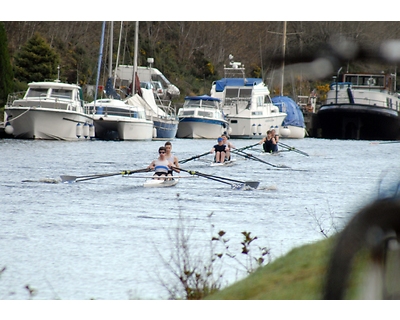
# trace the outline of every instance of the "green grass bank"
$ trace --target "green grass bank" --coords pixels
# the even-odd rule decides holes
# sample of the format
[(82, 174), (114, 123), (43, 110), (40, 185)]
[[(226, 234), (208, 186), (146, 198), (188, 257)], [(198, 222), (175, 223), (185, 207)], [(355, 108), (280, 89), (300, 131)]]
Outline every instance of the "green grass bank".
[[(288, 254), (277, 259), (271, 263), (259, 269), (255, 272), (247, 277), (226, 288), (207, 297), (206, 300), (317, 300), (322, 299), (322, 293), (324, 281), (331, 250), (335, 242), (335, 237), (331, 237), (312, 244), (305, 245), (291, 250)], [(354, 299), (356, 296), (356, 289), (359, 277), (354, 275), (351, 280), (350, 288), (347, 294), (347, 299)]]

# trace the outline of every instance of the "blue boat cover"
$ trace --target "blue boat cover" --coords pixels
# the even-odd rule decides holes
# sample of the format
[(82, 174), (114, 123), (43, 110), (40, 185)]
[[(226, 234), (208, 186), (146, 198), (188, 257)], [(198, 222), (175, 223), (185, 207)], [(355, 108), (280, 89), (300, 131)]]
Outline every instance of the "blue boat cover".
[(201, 100), (212, 101), (216, 101), (220, 102), (221, 100), (217, 98), (212, 97), (207, 95), (203, 95), (199, 96), (187, 96), (186, 95), (185, 100)]
[(287, 115), (283, 121), (282, 125), (284, 126), (288, 126), (288, 125), (300, 127), (305, 127), (303, 114), (300, 108), (295, 102), (295, 101), (290, 98), (286, 96), (277, 96), (271, 98), (273, 104), (275, 105), (279, 108), (280, 112), (284, 112), (288, 114)]
[(224, 88), (227, 86), (235, 87), (248, 86), (253, 86), (262, 83), (263, 80), (260, 78), (244, 78), (246, 79), (240, 78), (225, 78), (215, 81), (216, 87), (216, 92), (223, 92)]

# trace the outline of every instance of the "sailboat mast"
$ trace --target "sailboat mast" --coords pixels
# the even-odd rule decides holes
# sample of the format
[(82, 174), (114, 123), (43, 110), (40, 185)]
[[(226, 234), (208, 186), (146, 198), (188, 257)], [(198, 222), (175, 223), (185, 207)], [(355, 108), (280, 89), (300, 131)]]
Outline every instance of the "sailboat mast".
[(94, 99), (94, 106), (96, 105), (97, 95), (97, 90), (98, 92), (100, 73), (101, 67), (101, 63), (103, 51), (104, 38), (105, 28), (105, 21), (103, 21), (102, 30), (100, 47), (99, 51), (98, 66), (96, 82), (95, 94)]
[(281, 91), (281, 96), (283, 96), (284, 81), (284, 77), (285, 59), (286, 41), (286, 29), (287, 23), (288, 22), (284, 21), (283, 30), (283, 37), (282, 54), (283, 54), (282, 61), (282, 66), (281, 83), (281, 88), (280, 93)]
[(119, 40), (117, 54), (116, 62), (115, 66), (113, 86), (115, 89), (116, 81), (117, 69), (119, 62), (119, 58), (121, 42), (123, 26), (123, 22), (121, 20), (120, 32), (119, 36)]
[(138, 35), (139, 23), (137, 20), (135, 23), (135, 38), (134, 57), (134, 66), (132, 84), (132, 94), (133, 96), (136, 92), (136, 86), (135, 88), (136, 80), (137, 67), (138, 49)]
[(109, 78), (113, 77), (112, 76), (112, 64), (113, 46), (113, 21), (110, 21), (110, 35), (109, 52)]

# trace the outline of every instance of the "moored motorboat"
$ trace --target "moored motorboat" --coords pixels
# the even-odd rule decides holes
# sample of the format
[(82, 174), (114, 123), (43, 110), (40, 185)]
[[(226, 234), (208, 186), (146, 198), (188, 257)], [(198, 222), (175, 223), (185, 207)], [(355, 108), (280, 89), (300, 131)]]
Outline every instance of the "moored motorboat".
[(135, 106), (129, 105), (120, 100), (114, 99), (100, 99), (87, 104), (88, 108), (93, 112), (93, 116), (96, 133), (96, 137), (107, 140), (113, 132), (117, 133), (116, 139), (120, 140), (151, 140), (153, 133), (153, 121), (146, 119), (145, 109), (141, 106)]
[(283, 121), (287, 114), (278, 110), (280, 109), (272, 103), (270, 96), (270, 91), (261, 78), (249, 78), (245, 76), (245, 69), (240, 62), (233, 62), (233, 56), (230, 56), (230, 63), (231, 67), (224, 67), (224, 78), (214, 82), (211, 89), (211, 96), (222, 100), (222, 109), (229, 123), (230, 131), (230, 137), (239, 139), (252, 138), (258, 139), (261, 135), (265, 134), (267, 130), (274, 128), (278, 134)]
[(28, 88), (25, 94), (21, 93), (14, 93), (9, 95), (5, 108), (6, 132), (11, 134), (14, 138), (25, 139), (58, 140), (78, 140), (87, 139), (94, 135), (93, 120), (86, 107), (83, 100), (82, 90), (78, 85), (62, 83), (58, 80), (54, 81), (34, 82), (28, 84)]
[(341, 82), (336, 79), (330, 86), (330, 91), (328, 91), (326, 102), (322, 105), (317, 113), (320, 125), (322, 138), (333, 139), (378, 140), (395, 140), (400, 139), (400, 118), (399, 114), (400, 102), (398, 94), (394, 93), (395, 79), (393, 75), (377, 74), (344, 74)]
[(287, 114), (282, 123), (282, 126), (279, 131), (279, 135), (284, 138), (297, 139), (302, 139), (305, 137), (306, 133), (304, 118), (303, 113), (299, 106), (296, 103), (296, 102), (289, 97), (285, 96), (276, 96), (271, 99), (273, 104), (277, 106), (281, 112), (283, 112)]
[(153, 138), (162, 139), (167, 139), (169, 140), (175, 138), (178, 128), (178, 124), (179, 122), (174, 108), (171, 104), (171, 100), (164, 100), (158, 99), (157, 103), (155, 98), (151, 89), (140, 88), (140, 93), (126, 99), (126, 103), (130, 105), (139, 105), (143, 106), (146, 111), (146, 114), (152, 119), (155, 132), (153, 132)]
[(177, 138), (192, 138), (196, 139), (200, 138), (207, 139), (215, 139), (221, 136), (221, 134), (229, 132), (228, 126), (228, 122), (223, 115), (220, 104), (220, 99), (205, 95), (200, 96), (189, 96), (185, 97), (185, 101), (183, 107), (179, 109), (178, 115), (179, 121), (177, 134)]

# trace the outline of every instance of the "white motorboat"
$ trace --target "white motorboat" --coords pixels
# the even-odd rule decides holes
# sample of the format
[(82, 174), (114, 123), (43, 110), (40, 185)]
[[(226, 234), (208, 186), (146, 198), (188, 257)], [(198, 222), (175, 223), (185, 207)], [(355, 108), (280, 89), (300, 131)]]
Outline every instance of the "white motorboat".
[(178, 126), (178, 119), (176, 115), (175, 109), (171, 105), (171, 100), (164, 100), (158, 99), (157, 104), (154, 97), (152, 89), (140, 88), (141, 97), (139, 94), (135, 94), (135, 95), (126, 99), (126, 103), (130, 105), (138, 105), (143, 106), (146, 111), (147, 116), (152, 118), (154, 126), (153, 138), (162, 139), (171, 139), (175, 138), (177, 132)]
[(129, 105), (122, 100), (112, 99), (100, 99), (92, 102), (87, 105), (93, 114), (96, 136), (101, 139), (106, 139), (113, 136), (113, 132), (117, 134), (115, 139), (122, 140), (151, 140), (153, 136), (153, 122), (147, 119), (144, 107), (140, 105)]
[(287, 115), (284, 119), (281, 127), (279, 131), (279, 135), (284, 138), (297, 139), (302, 139), (305, 137), (306, 133), (304, 118), (303, 113), (298, 104), (288, 96), (276, 96), (271, 98), (272, 102), (278, 107), (280, 111), (286, 113)]
[(28, 84), (28, 88), (25, 94), (21, 93), (14, 93), (9, 95), (5, 108), (6, 122), (6, 132), (12, 134), (13, 137), (21, 139), (65, 140), (70, 140), (87, 139), (94, 136), (93, 120), (84, 104), (82, 90), (78, 85), (62, 83), (58, 80), (54, 81), (34, 82)]
[(145, 187), (170, 187), (174, 186), (179, 182), (179, 178), (162, 178), (158, 179), (158, 178), (153, 179), (153, 178), (145, 181), (143, 185)]
[(183, 107), (179, 109), (178, 115), (179, 121), (177, 134), (177, 138), (194, 138), (215, 139), (219, 137), (224, 133), (229, 133), (228, 123), (223, 114), (220, 103), (222, 100), (206, 95), (200, 96), (189, 96), (185, 97), (185, 101)]
[(341, 82), (339, 82), (338, 75), (330, 86), (330, 91), (328, 91), (326, 101), (318, 110), (318, 117), (320, 125), (322, 138), (335, 139), (376, 140), (396, 140), (400, 139), (400, 102), (398, 94), (395, 93), (396, 80), (395, 75), (375, 74), (344, 74)]
[(287, 114), (279, 111), (279, 108), (272, 103), (270, 96), (270, 91), (261, 78), (249, 78), (245, 77), (245, 69), (240, 62), (233, 62), (233, 56), (230, 56), (230, 63), (231, 67), (224, 67), (225, 78), (214, 82), (211, 89), (211, 96), (222, 100), (222, 109), (229, 123), (229, 127), (231, 131), (230, 137), (239, 139), (244, 138), (254, 138), (259, 139), (261, 135), (265, 135), (267, 130), (275, 129), (278, 134), (283, 121)]
[[(145, 108), (139, 104), (128, 104), (121, 100), (119, 95), (115, 92), (111, 71), (112, 61), (112, 22), (110, 28), (109, 72), (109, 75), (106, 86), (106, 92), (109, 98), (103, 99), (97, 99), (97, 91), (95, 91), (94, 101), (88, 104), (89, 109), (93, 116), (96, 133), (96, 138), (107, 140), (151, 140), (153, 136), (153, 121), (146, 117)], [(96, 84), (97, 88), (100, 78), (101, 60), (101, 53), (98, 60), (98, 70)], [(103, 49), (103, 45), (105, 29), (105, 23), (104, 21), (101, 36), (100, 53)]]

